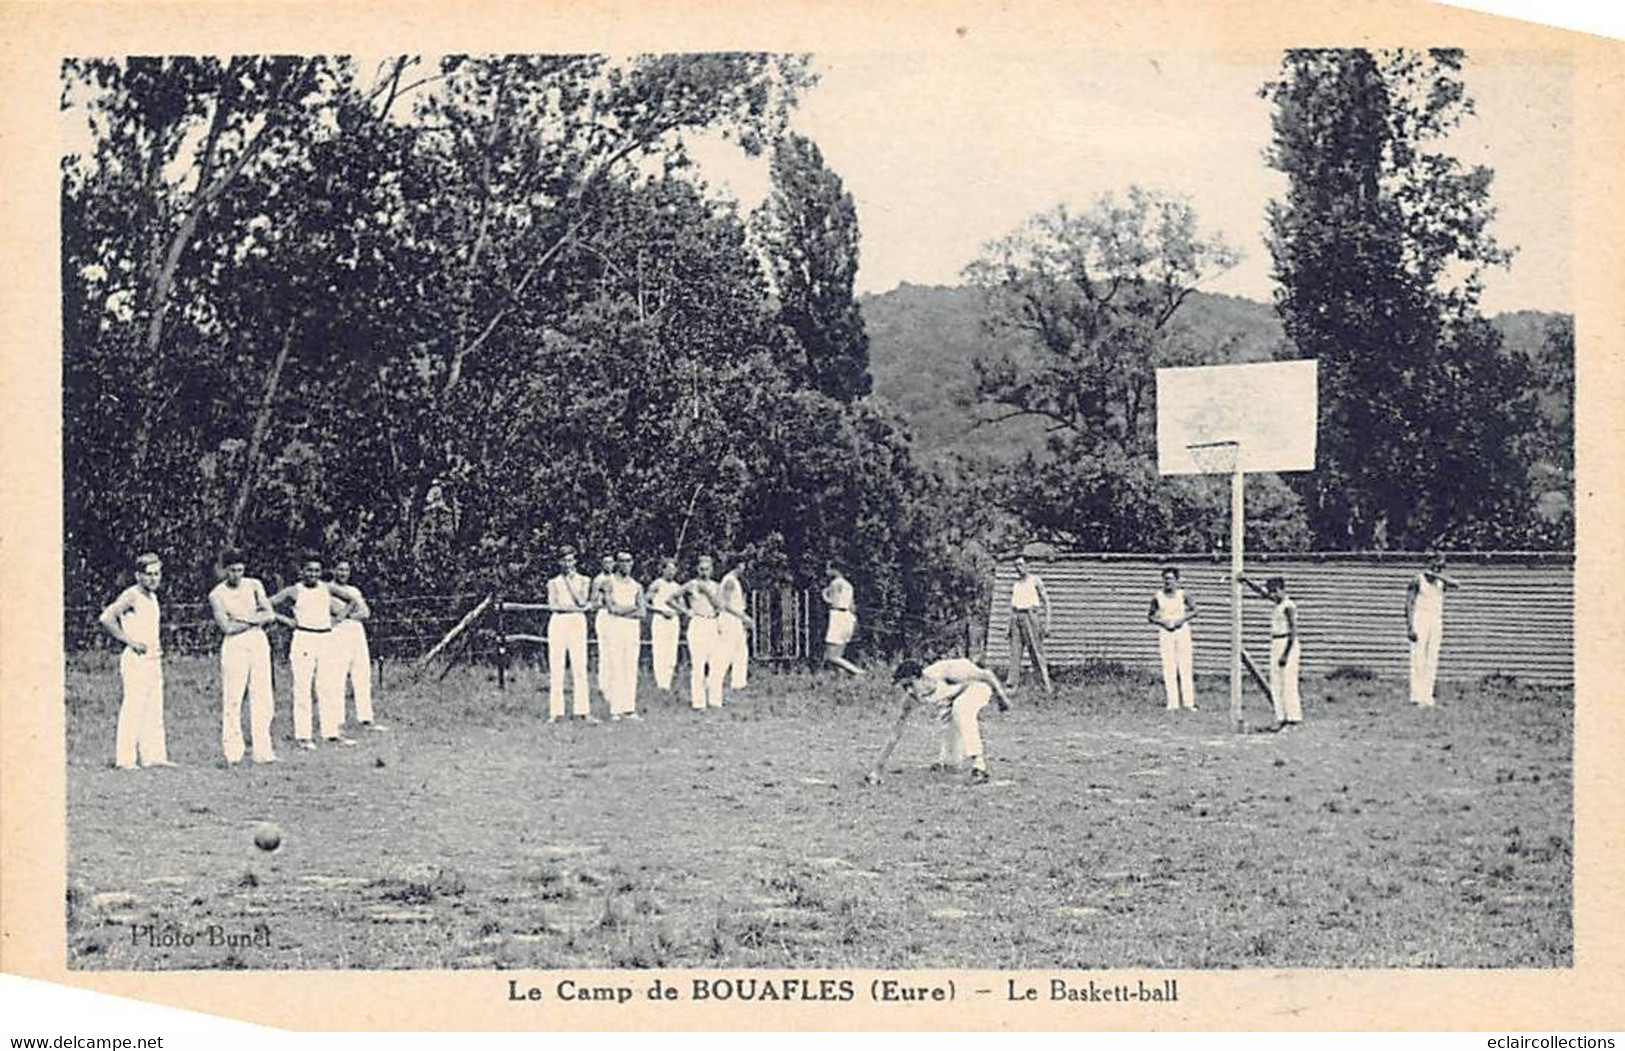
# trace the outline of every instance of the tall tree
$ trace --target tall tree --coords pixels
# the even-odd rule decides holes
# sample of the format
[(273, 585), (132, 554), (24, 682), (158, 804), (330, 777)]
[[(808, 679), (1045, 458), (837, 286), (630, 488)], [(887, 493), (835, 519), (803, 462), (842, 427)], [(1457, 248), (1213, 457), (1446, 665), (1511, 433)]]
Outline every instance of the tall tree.
[[(1014, 232), (986, 246), (965, 276), (987, 295), (990, 332), (1021, 339), (1016, 351), (977, 360), (976, 400), (993, 408), (989, 420), (1033, 419), (1047, 431), (1046, 451), (996, 471), (1001, 502), (1039, 534), (1102, 549), (1201, 548), (1209, 545), (1209, 486), (1158, 479), (1155, 462), (1155, 368), (1203, 362), (1215, 349), (1192, 341), (1174, 325), (1181, 308), (1202, 281), (1233, 266), (1239, 256), (1221, 237), (1201, 234), (1195, 212), (1187, 201), (1134, 187), (1121, 199), (1107, 194), (1081, 214), (1060, 206), (1034, 216)], [(1273, 497), (1261, 504), (1279, 513), (1254, 521), (1260, 528), (1276, 530), (1278, 516), (1288, 521), (1271, 546), (1292, 546), (1291, 503)]]
[(1491, 171), (1465, 167), (1440, 146), (1473, 107), (1460, 76), (1464, 54), (1455, 50), (1376, 52), (1348, 49), (1288, 51), (1279, 76), (1260, 90), (1276, 106), (1268, 162), (1290, 179), (1286, 195), (1268, 208), (1269, 242), (1277, 281), (1276, 304), (1296, 356), (1320, 360), (1319, 469), (1295, 476), (1317, 544), (1331, 548), (1416, 547), (1461, 541), (1476, 521), (1504, 521), (1509, 508), (1528, 505), (1526, 472), (1515, 439), (1533, 424), (1524, 364), (1500, 352), (1500, 336), (1476, 314), (1484, 269), (1511, 259), (1489, 233)]
[(853, 290), (859, 259), (859, 229), (853, 200), (839, 176), (825, 165), (820, 149), (810, 138), (792, 133), (783, 137), (774, 150), (771, 166), (772, 184), (769, 196), (756, 213), (753, 224), (769, 260), (783, 334), (781, 360), (793, 378), (837, 400), (847, 403), (871, 391), (868, 339)]

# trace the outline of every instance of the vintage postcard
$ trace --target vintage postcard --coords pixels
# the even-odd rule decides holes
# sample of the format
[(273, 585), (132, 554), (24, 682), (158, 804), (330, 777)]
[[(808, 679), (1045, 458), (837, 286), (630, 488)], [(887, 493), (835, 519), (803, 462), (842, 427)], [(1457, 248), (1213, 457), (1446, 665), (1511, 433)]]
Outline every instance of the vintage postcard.
[(1620, 487), (1622, 44), (1424, 4), (541, 4), (9, 4), (0, 7), (5, 320), (0, 964), (7, 972), (294, 1029), (1620, 1029), (1620, 904)]

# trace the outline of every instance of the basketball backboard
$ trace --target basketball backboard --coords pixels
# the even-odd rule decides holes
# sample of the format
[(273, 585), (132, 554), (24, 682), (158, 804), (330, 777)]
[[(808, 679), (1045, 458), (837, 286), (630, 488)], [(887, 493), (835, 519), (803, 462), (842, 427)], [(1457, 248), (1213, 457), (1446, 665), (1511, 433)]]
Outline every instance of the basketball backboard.
[(1157, 463), (1161, 475), (1230, 473), (1230, 458), (1204, 456), (1191, 448), (1230, 442), (1239, 443), (1239, 461), (1242, 472), (1314, 470), (1318, 405), (1316, 360), (1157, 369)]

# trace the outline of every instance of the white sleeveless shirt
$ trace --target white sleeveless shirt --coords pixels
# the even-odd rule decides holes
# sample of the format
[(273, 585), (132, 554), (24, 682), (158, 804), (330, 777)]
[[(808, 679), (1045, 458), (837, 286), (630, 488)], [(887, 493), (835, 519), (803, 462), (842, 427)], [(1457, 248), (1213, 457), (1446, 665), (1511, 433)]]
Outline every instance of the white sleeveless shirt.
[(329, 631), (332, 626), (331, 594), (324, 584), (307, 587), (301, 583), (297, 585), (294, 615), (297, 626), (303, 629), (318, 631)]
[(1012, 608), (1019, 611), (1032, 610), (1038, 608), (1040, 604), (1038, 592), (1038, 578), (1035, 573), (1017, 580), (1012, 587), (1011, 602)]
[[(1162, 589), (1157, 590), (1154, 597), (1157, 604), (1159, 619), (1165, 624), (1171, 624), (1185, 616), (1187, 611), (1186, 595), (1184, 590), (1180, 587), (1170, 596)], [(1188, 629), (1189, 624), (1181, 626)]]
[(1420, 619), (1437, 619), (1442, 618), (1444, 591), (1443, 582), (1430, 581), (1426, 574), (1419, 574), (1417, 579), (1418, 587), (1413, 616)]
[(156, 595), (148, 595), (138, 586), (131, 586), (120, 599), (121, 603), (127, 601), (129, 606), (119, 618), (119, 627), (128, 638), (145, 646), (147, 657), (160, 656), (160, 610)]

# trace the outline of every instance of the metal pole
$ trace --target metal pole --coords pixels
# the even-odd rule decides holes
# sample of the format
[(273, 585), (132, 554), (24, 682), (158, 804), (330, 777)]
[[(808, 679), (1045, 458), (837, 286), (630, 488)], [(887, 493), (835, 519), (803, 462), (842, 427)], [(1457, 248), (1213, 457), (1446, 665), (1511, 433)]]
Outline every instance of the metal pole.
[(1230, 680), (1230, 709), (1233, 726), (1237, 733), (1245, 730), (1242, 713), (1242, 577), (1244, 569), (1244, 479), (1238, 445), (1231, 476), (1231, 653)]
[(507, 636), (505, 627), (504, 608), (502, 596), (498, 595), (496, 602), (497, 640), (497, 674), (499, 690), (505, 690), (506, 683), (507, 649)]

